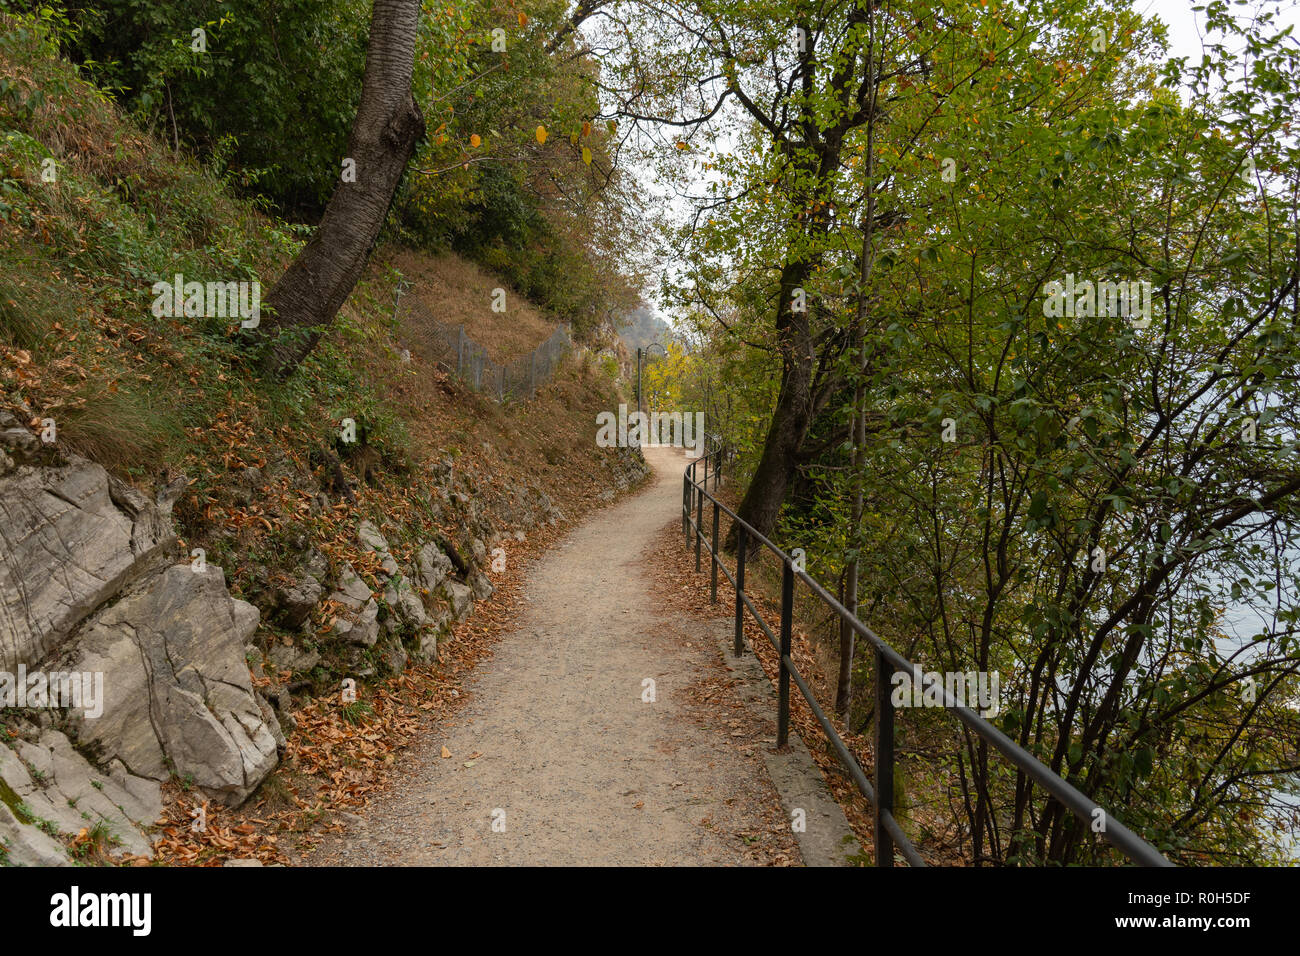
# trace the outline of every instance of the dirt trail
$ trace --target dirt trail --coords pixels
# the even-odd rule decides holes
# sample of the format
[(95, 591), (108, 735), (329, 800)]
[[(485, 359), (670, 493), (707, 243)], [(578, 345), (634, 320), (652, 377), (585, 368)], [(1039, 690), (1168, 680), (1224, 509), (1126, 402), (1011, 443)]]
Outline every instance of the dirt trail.
[[(798, 859), (775, 792), (755, 748), (761, 739), (739, 729), (726, 709), (727, 678), (713, 639), (695, 622), (661, 609), (641, 565), (656, 534), (680, 515), (682, 456), (678, 449), (646, 448), (655, 475), (645, 491), (599, 512), (540, 559), (529, 573), (522, 616), (470, 682), (471, 697), (452, 724), (439, 730), (407, 758), (406, 773), (342, 834), (330, 836), (301, 863), (357, 865), (621, 865), (748, 864)], [(647, 679), (653, 679), (655, 702), (643, 702)]]

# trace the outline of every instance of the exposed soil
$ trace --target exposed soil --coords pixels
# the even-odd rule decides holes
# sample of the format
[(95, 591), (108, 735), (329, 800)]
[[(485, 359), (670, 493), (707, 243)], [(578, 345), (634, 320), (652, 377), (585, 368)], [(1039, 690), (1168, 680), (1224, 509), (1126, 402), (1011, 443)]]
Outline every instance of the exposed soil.
[(652, 592), (645, 564), (658, 533), (680, 515), (681, 453), (675, 449), (647, 448), (656, 476), (641, 493), (597, 513), (531, 567), (517, 620), (465, 688), (470, 698), (454, 717), (405, 754), (398, 778), (340, 833), (330, 833), (298, 863), (310, 865), (797, 865), (799, 852), (758, 753), (762, 731), (743, 720), (712, 636), (701, 632), (697, 618), (671, 610)]

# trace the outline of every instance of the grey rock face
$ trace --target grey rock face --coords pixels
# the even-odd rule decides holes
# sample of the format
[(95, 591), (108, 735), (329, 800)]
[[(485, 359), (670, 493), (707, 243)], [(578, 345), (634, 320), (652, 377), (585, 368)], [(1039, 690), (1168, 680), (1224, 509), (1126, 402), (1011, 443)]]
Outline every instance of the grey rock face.
[[(25, 826), (40, 833), (36, 820), (52, 825), (62, 834), (75, 836), (82, 828), (106, 825), (116, 847), (134, 854), (153, 857), (152, 845), (141, 831), (157, 821), (162, 812), (161, 791), (157, 782), (134, 777), (117, 768), (109, 775), (101, 774), (81, 756), (62, 733), (48, 729), (42, 732), (37, 742), (19, 741), (16, 752), (0, 746), (0, 777), (18, 797), (26, 811), (35, 820)], [(27, 835), (21, 841), (39, 851), (46, 844)]]
[(488, 599), (494, 593), (494, 587), (490, 582), (486, 574), (476, 568), (469, 577), (469, 584), (474, 600), (479, 601)]
[(33, 824), (20, 821), (4, 803), (0, 803), (0, 865), (53, 867), (58, 866), (70, 866), (71, 862), (60, 843)]
[(267, 656), (278, 671), (287, 671), (292, 672), (309, 671), (320, 662), (321, 656), (319, 652), (294, 645), (287, 645), (276, 642), (267, 650)]
[(399, 577), (390, 582), (385, 591), (385, 600), (400, 623), (414, 630), (424, 627), (428, 623), (429, 619), (421, 600), (405, 577)]
[(322, 596), (322, 585), (312, 576), (304, 570), (292, 584), (277, 588), (273, 594), (274, 610), (273, 615), (277, 621), (287, 628), (294, 629), (305, 623)]
[(417, 555), (419, 584), (432, 595), (436, 593), (437, 589), (452, 571), (453, 565), (449, 557), (434, 542), (428, 542), (421, 547)]
[(259, 624), (257, 608), (228, 596), (221, 570), (210, 565), (198, 573), (189, 565), (175, 565), (131, 591), (87, 626), (74, 642), (72, 670), (104, 673), (103, 713), (98, 719), (72, 712), (78, 739), (94, 748), (106, 760), (118, 760), (135, 775), (162, 781), (173, 772), (187, 778), (213, 797), (232, 804), (241, 803), (277, 764), (275, 716), (262, 710), (252, 688), (243, 648)]
[(357, 536), (360, 543), (366, 549), (374, 552), (379, 556), (384, 572), (390, 577), (399, 573), (399, 567), (389, 552), (389, 547), (387, 541), (372, 522), (366, 520), (359, 523)]
[(75, 457), (67, 467), (22, 467), (0, 481), (0, 669), (15, 671), (20, 663), (31, 666), (56, 649), (77, 624), (126, 585), (154, 568), (174, 539), (166, 514), (137, 492), (111, 479), (101, 466)]
[(369, 647), (374, 645), (379, 636), (378, 605), (365, 582), (360, 579), (350, 565), (344, 564), (337, 590), (330, 595), (330, 599), (339, 602), (345, 609), (337, 618), (333, 626), (334, 637), (358, 646)]
[(472, 612), (473, 594), (470, 588), (452, 579), (448, 578), (441, 584), (440, 593), (447, 601), (452, 619), (457, 622), (465, 620)]

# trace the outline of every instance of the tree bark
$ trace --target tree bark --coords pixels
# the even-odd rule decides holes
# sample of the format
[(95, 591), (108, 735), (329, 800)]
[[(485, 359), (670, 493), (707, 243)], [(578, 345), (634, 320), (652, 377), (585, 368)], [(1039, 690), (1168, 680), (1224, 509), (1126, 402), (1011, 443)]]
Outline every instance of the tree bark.
[[(812, 263), (792, 262), (783, 267), (780, 285), (780, 298), (775, 326), (780, 337), (783, 371), (779, 392), (760, 460), (737, 512), (738, 516), (765, 536), (770, 536), (774, 528), (797, 462), (797, 455), (807, 435), (812, 416), (812, 382), (815, 358), (808, 311), (796, 312), (792, 308), (794, 290), (802, 287), (811, 273)], [(737, 527), (733, 522), (725, 546), (732, 551), (736, 547)], [(759, 544), (750, 537), (751, 547), (756, 550)]]
[(349, 139), (347, 158), (355, 162), (355, 181), (339, 180), (317, 230), (268, 295), (262, 326), (271, 340), (263, 359), (263, 372), (282, 379), (290, 375), (310, 353), (352, 291), (385, 222), (392, 199), (426, 123), (411, 90), (420, 0), (374, 0), (368, 49), (359, 107)]

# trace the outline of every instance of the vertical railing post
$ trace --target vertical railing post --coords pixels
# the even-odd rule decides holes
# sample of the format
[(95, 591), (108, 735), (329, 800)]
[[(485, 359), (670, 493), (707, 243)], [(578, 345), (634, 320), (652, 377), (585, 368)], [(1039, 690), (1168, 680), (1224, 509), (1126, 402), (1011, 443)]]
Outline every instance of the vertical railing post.
[(701, 547), (703, 538), (702, 521), (704, 494), (703, 490), (696, 490), (696, 502), (697, 506), (696, 511), (695, 528), (696, 532), (695, 551), (695, 570), (698, 574), (701, 570)]
[(685, 544), (689, 547), (689, 523), (690, 502), (689, 498), (690, 494), (690, 483), (689, 472), (685, 472), (683, 478), (682, 522)]
[(715, 473), (715, 482), (714, 487), (716, 491), (720, 486), (722, 475), (723, 456), (721, 450), (719, 450)]
[(790, 676), (786, 661), (791, 652), (794, 571), (788, 557), (783, 564), (780, 634), (780, 663), (778, 693), (778, 711), (777, 748), (784, 747), (788, 744), (789, 718)]
[(736, 595), (734, 644), (733, 649), (734, 655), (738, 657), (742, 656), (744, 649), (743, 634), (744, 612), (744, 600), (743, 600), (747, 543), (747, 531), (744, 525), (737, 523), (737, 546)]
[(875, 772), (874, 849), (877, 867), (890, 867), (894, 866), (894, 843), (884, 824), (884, 814), (892, 814), (894, 804), (895, 714), (891, 696), (892, 667), (878, 650), (875, 655)]
[(717, 589), (719, 560), (718, 547), (720, 512), (718, 502), (714, 499), (713, 508), (711, 564), (711, 604), (717, 604)]

